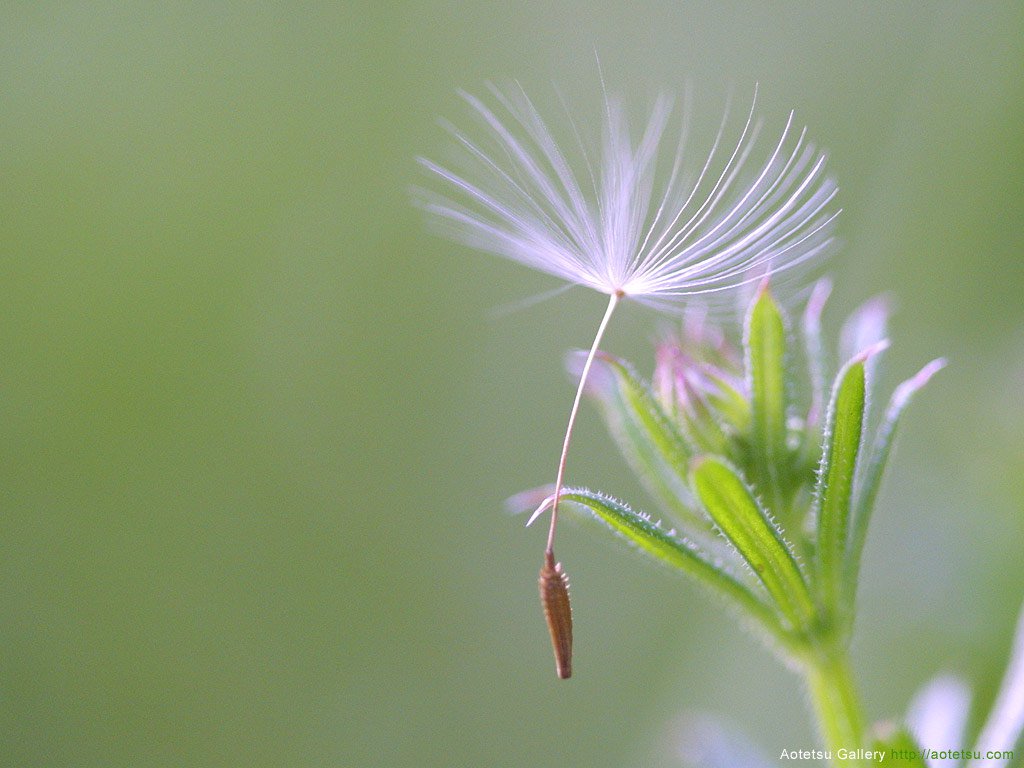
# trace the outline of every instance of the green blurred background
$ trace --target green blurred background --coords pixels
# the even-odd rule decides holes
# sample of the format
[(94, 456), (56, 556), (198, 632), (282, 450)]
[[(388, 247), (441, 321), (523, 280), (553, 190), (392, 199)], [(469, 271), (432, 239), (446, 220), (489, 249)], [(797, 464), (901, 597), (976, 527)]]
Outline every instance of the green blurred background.
[[(409, 2), (322, 4), (5, 4), (0, 12), (0, 431), (0, 764), (15, 766), (673, 766), (679, 716), (696, 710), (720, 713), (770, 754), (814, 744), (798, 681), (695, 590), (583, 526), (561, 537), (559, 555), (571, 565), (576, 613), (576, 677), (557, 682), (534, 588), (543, 535), (501, 512), (506, 495), (550, 480), (571, 393), (561, 355), (588, 342), (604, 302), (585, 291), (495, 320), (492, 309), (554, 286), (554, 281), (432, 236), (409, 200), (418, 154), (444, 155), (437, 117), (462, 115), (454, 90), (515, 77), (549, 106), (552, 85), (593, 94), (597, 51), (611, 91), (626, 92), (644, 109), (649, 95), (691, 83), (716, 120), (727, 88), (743, 94), (760, 81), (762, 114), (775, 121), (792, 107), (830, 153), (844, 208), (830, 326), (867, 296), (887, 289), (897, 298), (887, 386), (941, 353), (951, 365), (914, 404), (899, 443), (869, 543), (855, 660), (872, 718), (898, 715), (918, 685), (940, 669), (966, 674), (983, 709), (994, 694), (1024, 590), (1020, 543), (1024, 532), (1024, 233), (1024, 5), (1004, 3)], [(570, 477), (644, 502), (588, 407), (572, 455)], [(619, 315), (605, 346), (647, 367), (658, 318), (636, 307)]]

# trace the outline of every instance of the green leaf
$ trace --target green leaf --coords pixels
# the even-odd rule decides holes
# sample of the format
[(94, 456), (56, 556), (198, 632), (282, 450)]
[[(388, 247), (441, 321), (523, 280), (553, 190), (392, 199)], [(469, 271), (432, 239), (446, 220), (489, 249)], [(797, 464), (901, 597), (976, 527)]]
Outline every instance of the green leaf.
[(659, 405), (647, 386), (633, 372), (627, 364), (600, 351), (595, 358), (587, 391), (598, 399), (609, 430), (620, 450), (635, 472), (640, 476), (648, 490), (687, 529), (687, 533), (709, 549), (720, 548), (712, 531), (701, 515), (694, 510), (692, 494), (686, 483), (686, 474), (691, 451), (678, 430)]
[[(872, 765), (881, 764), (891, 765), (895, 768), (929, 768), (924, 758), (925, 751), (919, 746), (911, 735), (905, 728), (896, 726), (890, 723), (883, 723), (875, 726), (871, 745), (869, 749), (873, 752), (882, 751), (884, 755), (882, 761), (873, 760), (867, 761)], [(941, 745), (945, 748), (956, 748), (952, 745)]]
[(706, 376), (710, 385), (707, 389), (707, 397), (708, 401), (715, 411), (735, 430), (739, 432), (749, 431), (751, 418), (751, 406), (748, 399), (735, 382), (731, 381), (729, 377), (709, 366), (701, 367), (701, 373)]
[(827, 414), (824, 452), (817, 482), (817, 542), (816, 553), (817, 565), (816, 578), (819, 595), (827, 609), (834, 612), (839, 609), (841, 584), (846, 560), (854, 482), (861, 445), (865, 412), (865, 360), (880, 349), (876, 346), (852, 359), (839, 373)]
[(774, 524), (760, 507), (745, 483), (729, 465), (717, 458), (706, 458), (696, 462), (692, 470), (692, 483), (697, 494), (712, 519), (754, 571), (783, 613), (796, 628), (806, 628), (814, 616), (815, 608), (806, 584), (792, 553)]
[(892, 395), (882, 422), (878, 428), (873, 444), (869, 461), (862, 475), (856, 494), (852, 525), (852, 536), (846, 582), (848, 587), (846, 595), (847, 611), (851, 614), (856, 595), (856, 587), (859, 577), (860, 563), (875, 502), (897, 427), (903, 412), (916, 393), (927, 384), (931, 377), (946, 365), (946, 361), (940, 358), (932, 361), (926, 365), (915, 375), (898, 386)]
[(693, 385), (691, 381), (684, 381), (682, 385), (683, 392), (687, 405), (682, 410), (680, 417), (686, 435), (700, 453), (723, 453), (727, 445), (727, 436), (719, 421), (719, 417), (711, 405), (711, 401), (706, 392)]
[(605, 495), (582, 489), (566, 489), (560, 497), (561, 508), (571, 510), (575, 507), (583, 509), (651, 556), (691, 576), (715, 593), (722, 596), (745, 613), (754, 618), (777, 639), (785, 640), (785, 631), (772, 611), (734, 574), (729, 571), (722, 560), (712, 557), (672, 531), (668, 531), (645, 515), (634, 511), (628, 506)]
[(785, 376), (786, 337), (784, 320), (768, 289), (761, 289), (748, 315), (745, 339), (748, 372), (752, 397), (752, 440), (759, 476), (767, 483), (771, 506), (776, 513), (782, 513), (781, 475), (785, 470), (787, 452), (786, 437), (787, 398)]

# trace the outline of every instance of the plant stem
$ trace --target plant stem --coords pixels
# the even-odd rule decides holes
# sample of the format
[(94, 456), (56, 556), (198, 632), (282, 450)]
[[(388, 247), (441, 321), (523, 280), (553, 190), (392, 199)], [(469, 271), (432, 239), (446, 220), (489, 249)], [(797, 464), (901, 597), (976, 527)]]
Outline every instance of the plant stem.
[(545, 551), (547, 555), (553, 555), (553, 543), (557, 524), (559, 500), (562, 488), (568, 452), (575, 422), (588, 375), (599, 345), (614, 311), (622, 295), (621, 293), (612, 293), (603, 318), (600, 323), (580, 377), (579, 383), (568, 421), (558, 466), (553, 497), (548, 537)]
[(863, 748), (864, 729), (859, 701), (851, 672), (849, 656), (845, 648), (821, 648), (806, 659), (804, 669), (805, 677), (817, 720), (820, 734), (827, 750), (832, 751), (832, 764), (847, 767), (861, 765), (861, 761), (848, 760), (840, 761), (838, 757), (839, 750), (853, 751)]

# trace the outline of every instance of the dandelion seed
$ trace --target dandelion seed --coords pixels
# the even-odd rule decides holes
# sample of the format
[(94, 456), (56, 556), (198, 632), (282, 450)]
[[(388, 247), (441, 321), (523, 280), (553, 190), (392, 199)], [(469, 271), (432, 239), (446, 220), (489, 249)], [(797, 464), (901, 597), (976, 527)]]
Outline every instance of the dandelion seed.
[[(825, 156), (807, 142), (806, 129), (796, 130), (791, 112), (778, 139), (767, 146), (761, 165), (751, 168), (762, 126), (755, 118), (756, 94), (736, 142), (726, 146), (724, 118), (710, 149), (694, 173), (684, 172), (689, 109), (684, 103), (681, 135), (670, 164), (660, 162), (669, 154), (662, 145), (674, 109), (670, 98), (658, 98), (641, 136), (634, 143), (622, 105), (606, 97), (601, 149), (588, 151), (571, 117), (565, 122), (573, 141), (565, 152), (521, 87), (504, 92), (490, 85), (491, 105), (471, 94), (461, 94), (483, 129), (481, 142), (453, 126), (445, 125), (457, 143), (457, 165), (450, 166), (420, 158), (422, 165), (443, 181), (447, 193), (423, 192), (419, 202), (428, 212), (452, 227), (453, 235), (463, 242), (607, 295), (609, 300), (584, 365), (563, 440), (553, 494), (533, 512), (530, 523), (550, 507), (551, 515), (541, 579), (548, 578), (569, 447), (581, 398), (598, 347), (618, 304), (626, 298), (663, 310), (673, 309), (689, 297), (726, 291), (811, 260), (829, 247), (836, 212), (829, 210), (837, 188), (824, 172)], [(598, 168), (590, 160), (600, 155)]]

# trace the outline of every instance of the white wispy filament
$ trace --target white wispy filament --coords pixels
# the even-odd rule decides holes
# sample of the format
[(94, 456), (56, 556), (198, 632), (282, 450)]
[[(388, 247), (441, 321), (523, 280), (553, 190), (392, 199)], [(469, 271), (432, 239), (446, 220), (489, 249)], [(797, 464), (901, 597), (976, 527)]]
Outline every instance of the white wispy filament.
[[(575, 141), (569, 154), (559, 147), (548, 127), (521, 88), (508, 95), (491, 86), (496, 110), (471, 94), (461, 94), (484, 127), (484, 141), (474, 141), (454, 126), (446, 125), (458, 144), (458, 170), (423, 158), (420, 163), (447, 182), (447, 194), (426, 194), (422, 203), (427, 210), (456, 225), (456, 235), (469, 244), (609, 295), (617, 294), (663, 308), (687, 296), (725, 290), (809, 260), (828, 246), (835, 212), (828, 210), (837, 188), (824, 173), (825, 156), (806, 141), (806, 129), (794, 130), (792, 113), (756, 171), (748, 169), (761, 131), (752, 106), (734, 147), (723, 149), (725, 120), (708, 153), (699, 159), (699, 169), (684, 174), (688, 109), (683, 109), (682, 128), (669, 171), (665, 174), (663, 141), (673, 108), (669, 98), (658, 99), (639, 141), (632, 141), (623, 108), (607, 100), (599, 167), (595, 168), (571, 118), (566, 121)], [(568, 161), (577, 155), (584, 178)]]
[(535, 512), (530, 521), (549, 507), (552, 511), (546, 552), (551, 554), (568, 448), (583, 389), (600, 340), (619, 301), (626, 298), (666, 310), (692, 295), (721, 292), (811, 260), (829, 247), (836, 211), (830, 210), (837, 186), (824, 174), (825, 156), (806, 141), (806, 129), (796, 130), (791, 113), (778, 139), (759, 149), (761, 125), (755, 118), (756, 96), (736, 141), (726, 143), (724, 119), (709, 150), (686, 170), (689, 109), (684, 105), (679, 139), (666, 151), (664, 140), (674, 107), (670, 98), (658, 98), (643, 132), (633, 141), (623, 106), (606, 97), (600, 148), (589, 150), (566, 109), (569, 151), (564, 150), (521, 87), (505, 92), (490, 85), (491, 105), (470, 94), (462, 93), (481, 129), (479, 141), (451, 125), (445, 126), (456, 141), (456, 160), (449, 166), (421, 158), (420, 163), (444, 182), (445, 192), (424, 192), (419, 200), (425, 209), (453, 227), (453, 235), (470, 245), (608, 295), (610, 300), (585, 364), (567, 426), (553, 495)]

